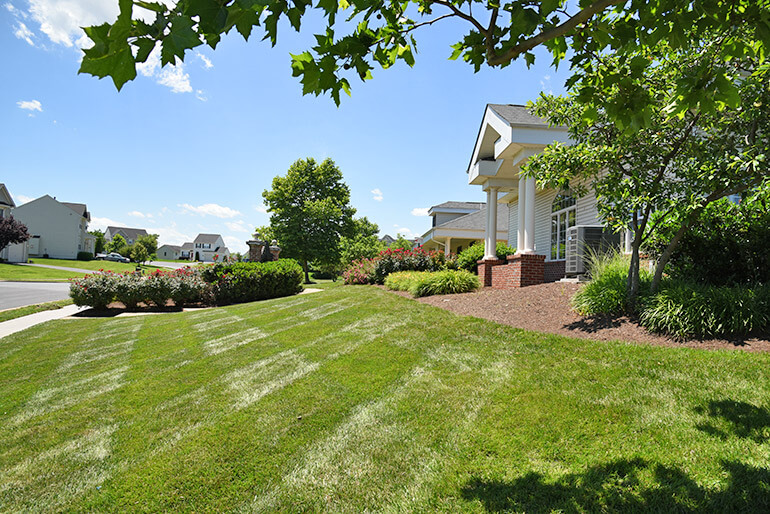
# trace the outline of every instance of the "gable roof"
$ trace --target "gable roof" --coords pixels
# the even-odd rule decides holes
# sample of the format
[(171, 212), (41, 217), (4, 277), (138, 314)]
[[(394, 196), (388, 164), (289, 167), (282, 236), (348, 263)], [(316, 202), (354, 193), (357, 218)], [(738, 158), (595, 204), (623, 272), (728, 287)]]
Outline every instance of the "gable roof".
[(15, 203), (7, 188), (4, 183), (0, 183), (0, 204), (9, 207), (16, 207)]
[(547, 126), (548, 124), (545, 120), (531, 113), (526, 106), (518, 104), (488, 104), (488, 107), (510, 124), (540, 126)]
[(468, 202), (452, 201), (448, 201), (431, 207), (429, 211), (439, 211), (442, 209), (459, 209), (474, 210), (478, 210), (484, 207), (485, 202)]
[[(486, 215), (487, 209), (485, 203), (483, 208), (475, 212), (457, 217), (433, 228), (447, 228), (456, 229), (485, 230), (486, 222)], [(503, 204), (498, 204), (497, 231), (508, 231), (508, 204)]]
[[(158, 248), (158, 250), (165, 247), (177, 252), (181, 251), (182, 247), (178, 245), (175, 245), (165, 244)], [(189, 244), (192, 246), (191, 243), (186, 243)]]
[(193, 243), (191, 242), (186, 242), (180, 247), (180, 251), (183, 250), (192, 250), (193, 248)]
[(121, 232), (128, 239), (136, 241), (139, 236), (144, 236), (149, 235), (145, 229), (136, 228), (122, 227), (108, 226), (107, 229), (113, 236), (119, 232)]
[(81, 216), (84, 217), (90, 221), (90, 214), (87, 210), (86, 204), (79, 203), (63, 202), (59, 202), (63, 205), (69, 208)]
[(218, 234), (198, 234), (193, 243), (215, 244), (220, 237), (222, 236)]

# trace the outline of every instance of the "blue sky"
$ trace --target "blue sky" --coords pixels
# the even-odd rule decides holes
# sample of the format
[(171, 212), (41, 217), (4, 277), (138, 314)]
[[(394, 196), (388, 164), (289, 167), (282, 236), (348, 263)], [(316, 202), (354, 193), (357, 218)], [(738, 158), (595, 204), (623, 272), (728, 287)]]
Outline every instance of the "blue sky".
[(111, 82), (77, 74), (83, 41), (78, 27), (112, 20), (117, 12), (117, 0), (0, 0), (0, 58), (5, 72), (0, 87), (0, 175), (18, 204), (48, 194), (62, 201), (87, 203), (92, 216), (91, 229), (113, 224), (143, 228), (160, 235), (161, 243), (179, 244), (202, 232), (222, 233), (231, 251), (246, 251), (245, 243), (254, 227), (268, 223), (261, 196), (275, 175), (283, 174), (299, 157), (332, 158), (342, 170), (358, 212), (378, 224), (382, 234), (418, 236), (430, 227), (425, 208), (449, 200), (484, 201), (480, 188), (468, 185), (465, 172), (486, 103), (523, 103), (536, 98), (541, 90), (562, 93), (567, 67), (554, 70), (544, 54), (530, 70), (519, 61), (502, 70), (484, 70), (476, 74), (463, 62), (446, 60), (465, 27), (459, 22), (440, 23), (419, 32), (417, 62), (413, 69), (401, 63), (390, 70), (374, 70), (374, 81), (353, 81), (352, 97), (344, 97), (339, 109), (328, 97), (302, 96), (299, 80), (291, 77), (290, 54), (310, 48), (315, 22), (309, 19), (300, 35), (283, 26), (275, 49), (255, 38), (247, 43), (234, 33), (224, 39), (216, 51), (201, 46), (176, 68), (149, 65), (118, 94)]

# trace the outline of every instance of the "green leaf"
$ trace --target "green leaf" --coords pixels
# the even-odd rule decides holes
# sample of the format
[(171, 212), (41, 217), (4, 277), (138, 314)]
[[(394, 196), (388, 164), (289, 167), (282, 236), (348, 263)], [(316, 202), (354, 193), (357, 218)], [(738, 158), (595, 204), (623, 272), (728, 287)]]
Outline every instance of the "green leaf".
[(107, 76), (111, 76), (116, 87), (120, 91), (125, 83), (136, 78), (136, 74), (135, 62), (129, 44), (124, 41), (122, 45), (116, 50), (111, 49), (108, 53), (101, 55), (87, 52), (83, 59), (78, 73), (87, 73), (102, 78)]
[(146, 38), (139, 38), (133, 43), (138, 49), (134, 62), (141, 63), (145, 62), (154, 48), (155, 48), (156, 42), (154, 39)]
[(170, 33), (163, 38), (161, 54), (161, 61), (163, 65), (171, 63), (175, 65), (177, 57), (184, 61), (184, 54), (186, 50), (201, 45), (202, 43), (198, 35), (193, 29), (193, 20), (186, 16), (178, 15), (173, 18), (171, 22)]

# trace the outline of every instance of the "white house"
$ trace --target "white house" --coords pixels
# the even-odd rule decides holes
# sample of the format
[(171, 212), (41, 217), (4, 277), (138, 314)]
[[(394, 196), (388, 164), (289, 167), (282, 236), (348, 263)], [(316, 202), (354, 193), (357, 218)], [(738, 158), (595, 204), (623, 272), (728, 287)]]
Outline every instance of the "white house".
[[(198, 234), (192, 244), (193, 248), (189, 250), (190, 260), (206, 262), (221, 262), (231, 255), (223, 240), (222, 236), (218, 234)], [(180, 250), (184, 249), (190, 243), (185, 243)]]
[[(450, 201), (431, 207), (428, 212), (432, 219), (432, 228), (422, 236), (422, 247), (428, 250), (443, 250), (446, 255), (459, 253), (478, 241), (485, 240), (487, 210), (485, 202), (460, 202)], [(508, 212), (506, 203), (498, 206), (497, 232), (495, 238), (497, 242), (508, 242)]]
[[(28, 257), (28, 244), (26, 242), (9, 245), (0, 251), (0, 260), (7, 262), (26, 262)], [(10, 216), (15, 205), (15, 203), (4, 183), (0, 183), (0, 220)]]
[[(600, 225), (595, 196), (591, 193), (579, 198), (569, 192), (536, 188), (535, 179), (520, 177), (520, 170), (529, 158), (543, 151), (546, 146), (556, 141), (566, 144), (571, 143), (566, 127), (550, 126), (543, 120), (533, 115), (522, 105), (487, 104), (467, 172), (469, 184), (481, 186), (487, 194), (487, 202), (491, 207), (487, 212), (485, 235), (485, 265), (478, 268), (485, 285), (499, 287), (519, 287), (558, 279), (564, 276), (566, 228), (577, 225)], [(517, 254), (505, 263), (496, 260), (494, 242), (499, 214), (496, 200), (508, 206), (508, 244), (517, 248)]]
[(185, 242), (180, 248), (179, 259), (186, 259), (191, 260), (191, 256), (193, 252), (194, 246), (192, 242)]
[(30, 256), (42, 256), (47, 255), (52, 258), (75, 259), (80, 251), (94, 253), (95, 237), (87, 232), (90, 215), (85, 204), (78, 203), (60, 202), (48, 195), (43, 196), (13, 209), (12, 213), (14, 217), (26, 225), (31, 236), (28, 243)]
[(105, 242), (111, 242), (114, 236), (119, 234), (125, 239), (128, 245), (133, 245), (140, 236), (148, 236), (146, 229), (123, 227), (108, 226), (104, 234)]

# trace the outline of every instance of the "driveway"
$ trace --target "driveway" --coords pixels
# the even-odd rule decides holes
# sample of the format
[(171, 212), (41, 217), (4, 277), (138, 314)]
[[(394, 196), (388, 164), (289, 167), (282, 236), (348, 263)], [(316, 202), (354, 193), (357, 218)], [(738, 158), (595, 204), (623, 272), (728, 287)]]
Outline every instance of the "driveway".
[(69, 283), (33, 282), (0, 282), (0, 310), (65, 299), (69, 297)]
[(178, 269), (189, 266), (198, 264), (195, 262), (186, 262), (188, 261), (180, 262), (174, 262), (154, 261), (150, 261), (148, 264), (152, 266), (168, 268), (174, 269)]

